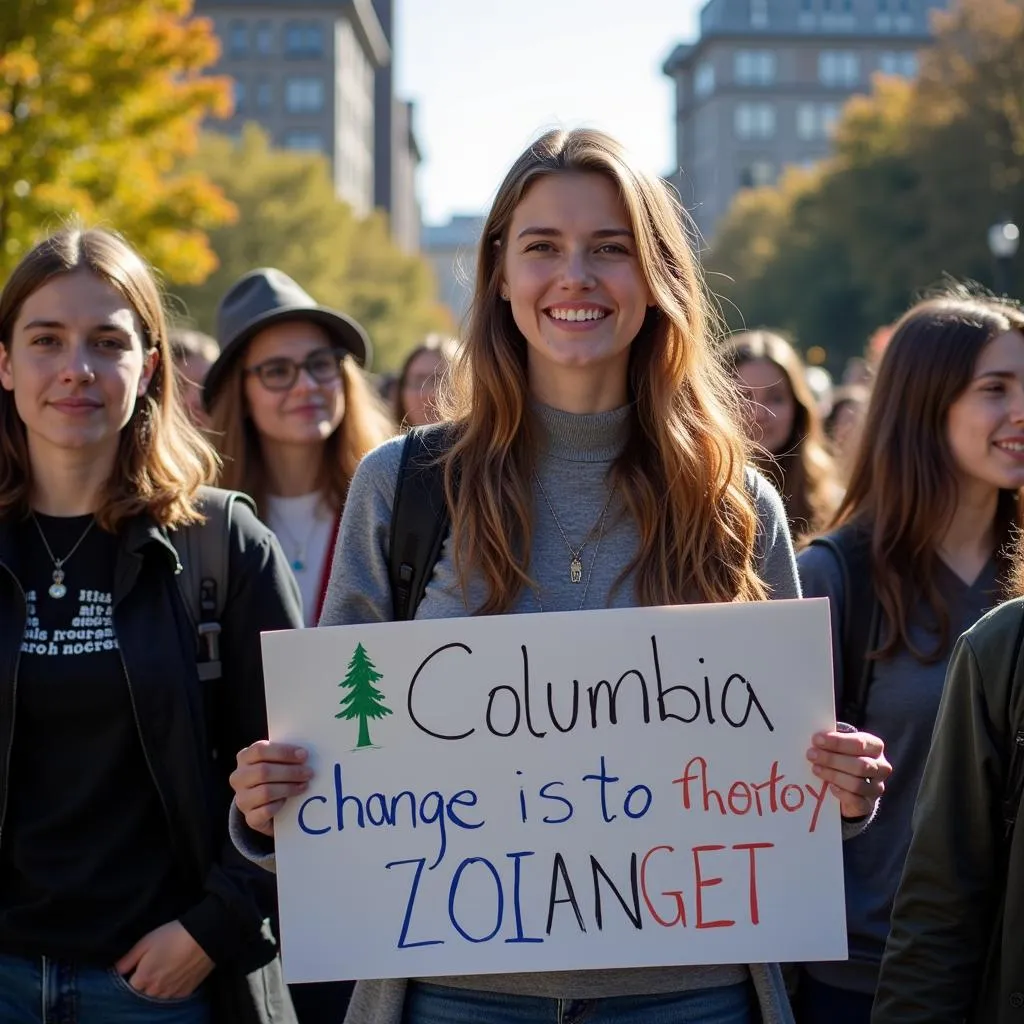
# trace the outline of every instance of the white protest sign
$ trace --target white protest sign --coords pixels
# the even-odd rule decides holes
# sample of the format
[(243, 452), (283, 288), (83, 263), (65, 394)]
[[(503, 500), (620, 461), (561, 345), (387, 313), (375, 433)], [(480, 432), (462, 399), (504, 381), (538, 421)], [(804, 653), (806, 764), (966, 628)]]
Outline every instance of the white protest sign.
[(812, 734), (834, 723), (828, 602), (811, 600), (484, 617), (323, 628), (264, 634), (263, 649), (271, 738), (305, 745), (315, 775), (304, 795), (288, 802), (275, 821), (284, 968), (290, 982), (667, 965), (844, 959), (847, 954), (838, 804), (804, 759)]

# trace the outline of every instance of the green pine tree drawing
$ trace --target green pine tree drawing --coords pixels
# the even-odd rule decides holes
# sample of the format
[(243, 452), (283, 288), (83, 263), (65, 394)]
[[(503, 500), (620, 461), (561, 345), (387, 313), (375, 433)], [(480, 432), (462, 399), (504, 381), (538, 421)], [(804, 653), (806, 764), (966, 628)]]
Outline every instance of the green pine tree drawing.
[(339, 702), (343, 710), (336, 714), (335, 718), (351, 720), (359, 718), (358, 749), (372, 746), (368, 725), (368, 719), (378, 719), (393, 713), (384, 703), (384, 694), (373, 685), (384, 677), (378, 672), (363, 646), (359, 642), (352, 656), (346, 677), (339, 685), (348, 688), (350, 692)]

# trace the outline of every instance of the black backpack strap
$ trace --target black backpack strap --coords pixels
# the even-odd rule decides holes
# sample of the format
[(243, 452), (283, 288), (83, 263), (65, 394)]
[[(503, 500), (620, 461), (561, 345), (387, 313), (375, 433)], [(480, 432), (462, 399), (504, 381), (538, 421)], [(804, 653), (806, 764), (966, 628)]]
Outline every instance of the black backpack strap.
[(450, 528), (450, 515), (444, 492), (444, 467), (441, 459), (452, 443), (450, 431), (442, 426), (411, 429), (404, 442), (391, 517), (389, 571), (395, 622), (413, 619)]
[(812, 539), (810, 544), (827, 548), (839, 564), (842, 576), (843, 604), (842, 638), (843, 692), (842, 706), (838, 710), (839, 719), (859, 729), (863, 727), (867, 697), (874, 670), (874, 660), (867, 656), (877, 649), (880, 641), (882, 610), (874, 588), (870, 551), (870, 533), (847, 525), (830, 534)]
[(248, 496), (238, 492), (203, 486), (200, 491), (200, 509), (206, 520), (201, 526), (180, 528), (170, 534), (179, 558), (178, 584), (185, 605), (197, 634), (197, 672), (202, 683), (221, 678), (220, 644), (221, 622), (229, 585), (230, 540), (232, 509), (236, 502), (242, 501), (255, 511), (255, 506)]

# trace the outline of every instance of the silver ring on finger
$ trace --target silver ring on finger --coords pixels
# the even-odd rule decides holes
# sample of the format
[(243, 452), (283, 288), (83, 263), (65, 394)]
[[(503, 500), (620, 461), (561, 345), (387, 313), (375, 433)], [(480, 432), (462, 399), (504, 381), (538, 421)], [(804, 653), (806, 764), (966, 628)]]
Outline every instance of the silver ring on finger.
[(866, 789), (872, 789), (875, 782), (875, 778), (869, 776), (865, 776), (863, 780)]

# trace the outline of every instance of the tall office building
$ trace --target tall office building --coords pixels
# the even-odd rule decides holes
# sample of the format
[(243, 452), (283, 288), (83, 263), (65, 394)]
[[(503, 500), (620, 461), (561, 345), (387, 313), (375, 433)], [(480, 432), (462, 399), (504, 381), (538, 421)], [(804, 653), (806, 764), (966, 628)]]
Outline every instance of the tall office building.
[[(377, 69), (375, 85), (375, 176), (374, 186), (375, 206), (387, 211), (393, 240), (404, 250), (411, 252), (418, 250), (421, 225), (421, 216), (415, 181), (417, 169), (422, 159), (414, 129), (414, 104), (395, 97), (393, 61)], [(373, 8), (390, 47), (394, 52), (394, 0), (373, 0)]]
[(460, 325), (466, 315), (472, 297), (476, 267), (476, 251), (486, 218), (482, 215), (453, 215), (446, 224), (424, 225), (421, 242), (422, 253), (432, 265), (437, 280), (439, 298), (451, 311), (456, 322)]
[(874, 72), (911, 76), (917, 71), (918, 51), (930, 42), (930, 12), (947, 6), (946, 0), (708, 0), (701, 12), (699, 38), (692, 44), (676, 46), (663, 68), (675, 84), (676, 128), (676, 166), (670, 178), (702, 234), (708, 239), (739, 189), (774, 183), (784, 165), (815, 163), (829, 154), (831, 130), (845, 101), (854, 94), (868, 92)]
[(231, 121), (217, 123), (216, 130), (236, 133), (247, 120), (261, 124), (277, 146), (325, 153), (330, 160), (336, 193), (362, 215), (374, 208), (376, 201), (375, 165), (376, 161), (375, 116), (377, 73), (391, 62), (389, 37), (370, 0), (196, 0), (195, 13), (211, 17), (222, 45), (222, 56), (214, 70), (234, 80), (235, 112)]

